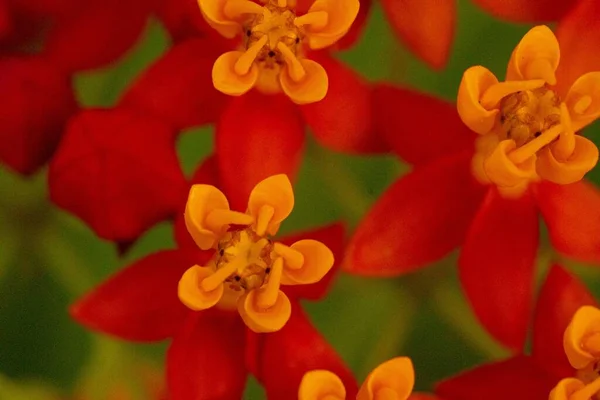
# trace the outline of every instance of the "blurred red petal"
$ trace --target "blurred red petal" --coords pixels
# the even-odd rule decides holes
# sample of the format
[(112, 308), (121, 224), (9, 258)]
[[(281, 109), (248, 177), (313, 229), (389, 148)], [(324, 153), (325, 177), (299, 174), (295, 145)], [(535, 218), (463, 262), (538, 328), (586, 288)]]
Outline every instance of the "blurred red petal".
[(167, 354), (167, 376), (170, 395), (169, 400), (192, 400), (241, 399), (244, 390), (247, 373), (244, 363), (245, 336), (245, 326), (237, 314), (232, 312), (216, 312), (211, 310), (207, 312), (191, 313), (182, 330), (175, 336)]
[(301, 106), (300, 108), (307, 123), (320, 143), (335, 150), (358, 153), (384, 152), (386, 148), (381, 138), (373, 134), (371, 127), (371, 116), (370, 87), (358, 74), (342, 63), (324, 53), (316, 54), (310, 57), (318, 62), (326, 69), (329, 79), (329, 87), (326, 97), (321, 101)]
[(548, 229), (552, 246), (558, 251), (568, 256), (581, 261), (596, 263), (600, 262), (600, 191), (592, 184), (583, 181), (568, 185), (561, 185), (545, 182), (538, 185), (537, 200)]
[(597, 49), (600, 42), (600, 25), (599, 21), (600, 11), (600, 2), (596, 0), (580, 0), (576, 1), (571, 0), (566, 2), (553, 2), (553, 4), (572, 3), (577, 5), (559, 22), (556, 33), (560, 46), (561, 60), (557, 72), (557, 83), (561, 93), (565, 94), (574, 81), (586, 72), (600, 71), (600, 54)]
[(255, 344), (254, 353), (250, 354), (250, 358), (255, 357), (256, 377), (265, 389), (269, 399), (286, 400), (296, 400), (298, 396), (298, 390), (301, 379), (306, 372), (316, 369), (326, 369), (338, 375), (344, 383), (347, 391), (347, 398), (355, 398), (358, 388), (355, 378), (335, 351), (313, 326), (304, 313), (298, 303), (293, 303), (291, 318), (282, 330), (274, 333), (259, 335)]
[(406, 162), (417, 165), (431, 161), (451, 153), (459, 152), (468, 149), (474, 149), (475, 133), (471, 131), (463, 124), (458, 115), (454, 104), (417, 91), (385, 84), (378, 84), (373, 89), (372, 101), (374, 126), (373, 135), (378, 135), (384, 138), (395, 153)]
[(412, 393), (408, 400), (442, 400), (442, 399), (434, 395), (429, 394), (425, 393)]
[(19, 173), (30, 174), (36, 171), (50, 159), (59, 143), (68, 117), (76, 112), (77, 107), (69, 78), (44, 60), (33, 58), (6, 58), (0, 61), (0, 91), (2, 95), (0, 101), (0, 161)]
[(151, 8), (151, 1), (143, 0), (85, 0), (76, 10), (61, 20), (48, 32), (45, 43), (45, 52), (59, 65), (66, 70), (73, 71), (92, 69), (108, 65), (118, 59), (138, 41), (145, 27)]
[(87, 110), (72, 119), (68, 127), (63, 141), (50, 166), (49, 177), (50, 197), (58, 206), (74, 214), (83, 220), (102, 238), (115, 241), (126, 241), (134, 239), (153, 225), (175, 214), (179, 209), (185, 198), (187, 186), (175, 151), (171, 129), (158, 121), (147, 118), (142, 118), (119, 109), (106, 110)]
[(8, 35), (13, 28), (12, 20), (8, 4), (6, 0), (0, 0), (0, 41), (7, 35)]
[(542, 370), (527, 356), (517, 356), (503, 361), (486, 364), (467, 371), (439, 383), (435, 392), (445, 400), (508, 400), (547, 400), (549, 392), (556, 385), (557, 381)]
[(563, 17), (578, 0), (564, 0), (560, 1), (548, 0), (474, 0), (474, 3), (478, 5), (488, 12), (497, 17), (503, 19), (513, 22), (536, 22), (555, 21)]
[(454, 36), (456, 20), (456, 0), (382, 0), (382, 5), (389, 21), (395, 33), (408, 47), (414, 53), (433, 68), (440, 69), (445, 66), (449, 57)]
[(293, 182), (302, 160), (305, 137), (304, 126), (300, 117), (297, 107), (282, 95), (265, 95), (252, 91), (240, 97), (233, 97), (216, 126), (215, 146), (222, 186), (232, 208), (243, 211), (246, 209), (249, 195), (252, 189), (259, 181), (276, 174), (286, 173)]
[(91, 329), (132, 341), (157, 341), (173, 336), (181, 326), (190, 311), (181, 303), (177, 295), (177, 284), (184, 272), (194, 264), (203, 262), (196, 253), (171, 250), (154, 253), (126, 267), (79, 300), (70, 309), (71, 315), (80, 323)]
[(590, 292), (583, 283), (560, 266), (554, 265), (551, 269), (540, 291), (534, 315), (533, 328), (532, 355), (541, 367), (558, 377), (563, 378), (573, 374), (573, 370), (566, 357), (563, 346), (563, 339), (564, 333), (574, 314), (583, 305), (597, 305)]
[(177, 128), (182, 129), (213, 122), (217, 120), (228, 98), (214, 89), (211, 76), (212, 66), (220, 50), (213, 40), (205, 39), (192, 39), (176, 45), (149, 68), (132, 86), (124, 95), (120, 104), (137, 110), (144, 115), (148, 115), (158, 117)]
[(212, 34), (214, 31), (206, 22), (201, 13), (197, 0), (167, 0), (161, 2), (157, 10), (157, 16), (161, 21), (175, 43), (194, 37), (198, 37)]
[(356, 230), (348, 248), (344, 268), (351, 273), (373, 276), (394, 276), (415, 270), (443, 257), (463, 243), (466, 233), (487, 189), (475, 181), (470, 170), (470, 154), (463, 153), (448, 157), (418, 168), (398, 180), (383, 194), (364, 218)]
[[(207, 184), (219, 187), (218, 178), (218, 169), (216, 157), (215, 155), (211, 155), (203, 161), (194, 173), (189, 183), (190, 186), (194, 184)], [(178, 212), (174, 222), (174, 238), (179, 248), (186, 249), (198, 249), (198, 247), (186, 228), (184, 216), (185, 203), (183, 203), (179, 212)]]
[(335, 223), (330, 225), (304, 232), (286, 236), (279, 241), (287, 245), (290, 245), (299, 240), (307, 239), (311, 239), (319, 241), (327, 245), (334, 255), (335, 263), (332, 269), (319, 282), (308, 285), (297, 285), (284, 287), (284, 291), (290, 296), (304, 299), (317, 300), (323, 298), (327, 293), (332, 284), (337, 273), (343, 257), (345, 244), (345, 227), (343, 223)]
[(509, 200), (502, 197), (495, 188), (489, 192), (473, 222), (461, 251), (459, 262), (459, 274), (463, 289), (474, 310), (476, 315), (486, 329), (503, 344), (517, 351), (521, 351), (526, 337), (528, 324), (532, 308), (534, 271), (538, 245), (538, 214), (532, 197), (528, 194), (517, 200)]

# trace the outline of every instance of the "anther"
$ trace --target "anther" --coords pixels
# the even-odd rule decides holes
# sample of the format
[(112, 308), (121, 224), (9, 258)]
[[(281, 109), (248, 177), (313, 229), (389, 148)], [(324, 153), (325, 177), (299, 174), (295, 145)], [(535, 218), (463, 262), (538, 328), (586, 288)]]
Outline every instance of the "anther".
[(205, 226), (209, 229), (213, 231), (219, 231), (223, 226), (230, 225), (249, 225), (253, 223), (253, 217), (247, 214), (229, 210), (223, 209), (215, 209), (210, 212), (206, 217), (205, 221)]
[(221, 268), (217, 269), (213, 274), (208, 277), (203, 279), (200, 284), (203, 290), (208, 292), (212, 291), (216, 289), (239, 268), (243, 266), (244, 260), (236, 258)]
[(255, 43), (249, 48), (246, 51), (238, 60), (234, 66), (234, 70), (238, 75), (242, 76), (247, 74), (250, 70), (254, 61), (258, 55), (261, 50), (267, 42), (268, 39), (266, 35), (263, 36)]
[(285, 260), (285, 264), (287, 268), (295, 270), (302, 268), (304, 261), (304, 257), (302, 253), (292, 248), (281, 243), (275, 243), (273, 248), (274, 252), (280, 256)]
[(263, 7), (249, 0), (230, 0), (226, 2), (223, 12), (228, 19), (237, 19), (245, 14), (263, 14)]
[(572, 155), (575, 148), (575, 140), (574, 133), (570, 116), (569, 112), (565, 103), (561, 103), (560, 108), (560, 121), (564, 128), (564, 132), (560, 136), (557, 144), (554, 149), (554, 156), (558, 159), (563, 161), (568, 160), (571, 155)]
[(303, 66), (290, 49), (286, 45), (281, 42), (277, 43), (277, 49), (281, 52), (288, 67), (289, 75), (294, 82), (299, 82), (305, 77), (306, 73)]
[(329, 14), (325, 11), (314, 11), (316, 12), (311, 12), (296, 18), (294, 21), (294, 24), (299, 27), (306, 25), (309, 25), (315, 29), (323, 28), (327, 26), (329, 19)]
[(275, 210), (272, 206), (268, 205), (264, 205), (260, 208), (259, 213), (257, 218), (255, 231), (258, 236), (264, 236), (269, 224), (274, 216)]
[(538, 137), (508, 154), (509, 159), (516, 164), (520, 164), (524, 162), (539, 151), (539, 150), (553, 141), (563, 132), (564, 128), (559, 124), (547, 130)]
[(274, 262), (272, 268), (268, 281), (264, 290), (258, 293), (257, 302), (258, 306), (262, 308), (267, 309), (271, 307), (276, 303), (278, 298), (281, 279), (283, 271), (283, 258), (277, 258)]

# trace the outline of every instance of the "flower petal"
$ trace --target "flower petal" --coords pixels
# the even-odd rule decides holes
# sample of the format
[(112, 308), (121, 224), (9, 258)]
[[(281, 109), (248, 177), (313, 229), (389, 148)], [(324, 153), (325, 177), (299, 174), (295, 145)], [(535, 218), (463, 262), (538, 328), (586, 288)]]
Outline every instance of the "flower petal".
[(552, 246), (558, 251), (568, 256), (581, 261), (596, 263), (600, 262), (600, 191), (592, 184), (583, 181), (567, 185), (560, 185), (542, 181), (538, 186), (537, 197), (538, 204), (548, 229)]
[(344, 268), (351, 273), (372, 276), (394, 276), (414, 270), (443, 257), (462, 244), (467, 231), (487, 188), (475, 181), (470, 170), (470, 154), (463, 153), (442, 159), (419, 168), (398, 180), (382, 195), (359, 225), (350, 243)]
[(549, 393), (556, 383), (556, 379), (539, 368), (529, 357), (520, 355), (503, 361), (485, 364), (441, 382), (436, 388), (436, 394), (446, 400), (504, 400), (508, 399), (517, 400), (547, 399)]
[(414, 53), (433, 68), (442, 69), (448, 60), (454, 36), (456, 20), (456, 0), (418, 0), (409, 1), (383, 0), (382, 5), (390, 23), (396, 34), (409, 48)]
[(412, 361), (407, 357), (397, 357), (384, 362), (378, 366), (368, 375), (360, 389), (356, 400), (375, 400), (379, 398), (381, 389), (384, 389), (386, 394), (390, 395), (394, 394), (394, 399), (403, 400), (408, 399), (413, 390), (415, 379), (414, 367)]
[(300, 384), (298, 396), (298, 400), (312, 400), (326, 398), (329, 396), (335, 398), (346, 398), (346, 391), (342, 381), (338, 376), (327, 370), (318, 369), (309, 371), (304, 375)]
[(475, 66), (467, 69), (464, 73), (459, 87), (457, 101), (457, 107), (458, 113), (465, 125), (475, 132), (481, 134), (485, 134), (490, 132), (496, 123), (496, 118), (499, 110), (494, 108), (490, 109), (484, 107), (481, 103), (484, 93), (493, 86), (498, 84), (498, 81), (494, 74), (486, 68), (481, 66)]
[(252, 91), (243, 96), (233, 99), (222, 115), (216, 127), (215, 147), (221, 178), (221, 186), (228, 198), (232, 209), (245, 210), (249, 195), (256, 184), (267, 177), (282, 173), (287, 175), (293, 182), (300, 164), (304, 145), (304, 128), (295, 106), (283, 96), (265, 95)]
[(238, 399), (242, 398), (247, 375), (243, 357), (245, 349), (245, 328), (237, 313), (212, 311), (192, 313), (181, 330), (174, 339), (167, 353), (167, 375), (169, 391), (169, 400), (189, 400)]
[(302, 255), (303, 262), (299, 269), (285, 268), (282, 280), (282, 285), (298, 285), (313, 284), (319, 282), (332, 268), (335, 260), (332, 251), (324, 244), (318, 241), (311, 239), (304, 239), (292, 244), (290, 248)]
[(266, 221), (266, 231), (273, 235), (277, 232), (280, 224), (289, 216), (293, 209), (294, 205), (294, 194), (291, 182), (286, 174), (279, 174), (268, 177), (257, 183), (251, 192), (249, 197), (247, 211), (255, 220), (257, 224), (261, 222), (261, 211), (267, 208), (273, 212), (269, 214), (270, 218)]
[(574, 131), (579, 131), (596, 120), (600, 117), (600, 71), (585, 73), (577, 79), (569, 89), (565, 100), (572, 122)]
[(581, 76), (587, 72), (600, 71), (600, 54), (597, 50), (597, 45), (600, 41), (600, 27), (597, 21), (597, 17), (600, 13), (600, 3), (595, 0), (578, 0), (576, 5), (560, 22), (556, 30), (556, 35), (560, 44), (563, 59), (557, 71), (558, 82), (560, 93), (564, 95), (572, 84)]
[(533, 359), (543, 368), (558, 377), (572, 376), (573, 370), (566, 357), (563, 346), (563, 337), (566, 329), (576, 311), (583, 305), (597, 305), (591, 294), (582, 282), (559, 265), (553, 265), (540, 291), (534, 314), (533, 325), (532, 352)]
[(334, 44), (332, 48), (338, 50), (343, 50), (351, 48), (353, 45), (359, 41), (366, 25), (373, 4), (373, 0), (359, 0), (360, 6), (358, 14), (355, 20), (350, 29), (339, 41)]
[(211, 39), (191, 39), (173, 47), (141, 75), (120, 100), (121, 105), (135, 109), (144, 115), (156, 116), (175, 127), (181, 129), (213, 122), (217, 120), (228, 98), (214, 88), (211, 76), (214, 61), (225, 47)]
[(0, 60), (0, 92), (2, 96), (0, 103), (0, 161), (21, 174), (32, 174), (50, 159), (58, 145), (68, 118), (76, 112), (77, 107), (69, 77), (41, 58), (7, 58)]
[(288, 297), (281, 291), (279, 291), (274, 304), (266, 309), (260, 306), (258, 302), (260, 294), (261, 289), (252, 290), (241, 296), (238, 301), (238, 310), (244, 322), (253, 332), (260, 333), (271, 333), (281, 330), (289, 320), (292, 310), (292, 306)]
[(565, 0), (558, 2), (551, 0), (504, 0), (500, 1), (496, 0), (474, 0), (474, 3), (486, 10), (496, 17), (513, 22), (534, 22), (555, 21), (561, 19), (578, 0)]
[(156, 13), (158, 18), (169, 33), (174, 42), (178, 43), (193, 37), (206, 36), (210, 36), (212, 32), (216, 33), (208, 24), (202, 16), (197, 0), (171, 0), (159, 2)]
[(290, 319), (280, 331), (266, 335), (260, 335), (252, 350), (248, 355), (251, 363), (255, 363), (256, 369), (256, 377), (266, 390), (268, 398), (279, 399), (296, 399), (298, 395), (298, 389), (302, 378), (306, 372), (317, 369), (324, 369), (332, 372), (341, 378), (347, 391), (348, 398), (354, 398), (357, 392), (357, 384), (350, 371), (333, 349), (312, 325), (296, 302), (292, 307), (292, 314)]
[(300, 240), (307, 239), (317, 240), (327, 246), (333, 253), (335, 262), (333, 266), (325, 276), (318, 282), (313, 284), (288, 286), (284, 288), (284, 291), (289, 297), (316, 300), (323, 298), (327, 293), (331, 285), (336, 274), (342, 259), (345, 245), (345, 226), (341, 223), (336, 223), (327, 226), (285, 237), (279, 241), (284, 244), (290, 245)]
[(474, 220), (466, 239), (459, 258), (459, 275), (465, 293), (472, 306), (477, 317), (488, 331), (503, 344), (518, 351), (522, 349), (526, 336), (532, 305), (534, 271), (538, 245), (538, 223), (537, 210), (530, 194), (514, 200), (504, 199), (496, 189), (491, 189)]
[(532, 28), (525, 34), (512, 53), (507, 69), (506, 80), (531, 80), (542, 79), (550, 85), (555, 85), (557, 82), (555, 73), (559, 64), (560, 58), (560, 49), (558, 41), (556, 37), (550, 28), (544, 25), (540, 25)]
[(311, 57), (321, 64), (327, 72), (329, 83), (329, 89), (324, 99), (318, 102), (301, 106), (300, 109), (307, 123), (310, 127), (319, 143), (335, 150), (357, 153), (383, 152), (387, 150), (382, 140), (371, 128), (371, 99), (370, 86), (358, 74), (341, 62), (324, 53), (314, 53)]
[[(348, 31), (358, 15), (360, 4), (359, 0), (315, 0), (308, 11), (308, 14), (313, 13), (326, 13), (328, 18), (326, 24), (318, 26), (314, 24), (310, 24), (302, 25), (307, 35), (309, 46), (313, 49), (321, 49), (332, 45), (344, 36)], [(301, 16), (296, 20), (299, 21), (305, 16)]]
[(50, 197), (55, 204), (81, 218), (102, 238), (117, 241), (126, 241), (134, 239), (151, 226), (177, 212), (185, 201), (186, 184), (174, 147), (172, 130), (158, 121), (118, 109), (106, 110), (91, 109), (81, 113), (71, 120), (64, 138), (50, 166), (49, 175)]
[(384, 84), (379, 84), (374, 87), (372, 98), (373, 108), (374, 132), (371, 136), (382, 136), (389, 144), (394, 152), (405, 161), (411, 164), (420, 165), (447, 155), (474, 148), (476, 134), (464, 125), (457, 114), (455, 105), (437, 98), (412, 90)]
[(177, 295), (177, 284), (184, 272), (192, 265), (203, 262), (202, 258), (208, 258), (197, 253), (173, 250), (154, 253), (126, 267), (111, 277), (75, 303), (70, 310), (71, 315), (80, 323), (91, 329), (133, 341), (156, 341), (165, 339), (175, 334), (190, 311), (181, 303)]
[(298, 80), (293, 79), (290, 73), (290, 67), (283, 68), (279, 75), (279, 80), (282, 91), (296, 104), (301, 105), (319, 102), (325, 98), (329, 88), (328, 75), (324, 68), (318, 63), (312, 60), (303, 59), (298, 61), (303, 70), (305, 75), (302, 79)]

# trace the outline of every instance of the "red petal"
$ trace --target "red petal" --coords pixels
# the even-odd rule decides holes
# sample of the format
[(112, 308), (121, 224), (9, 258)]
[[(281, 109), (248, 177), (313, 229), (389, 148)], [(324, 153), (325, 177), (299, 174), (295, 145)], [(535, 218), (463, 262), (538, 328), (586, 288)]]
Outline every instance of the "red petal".
[(533, 357), (541, 367), (558, 377), (562, 378), (573, 374), (573, 370), (566, 357), (563, 347), (563, 335), (574, 314), (581, 306), (597, 304), (583, 283), (560, 266), (554, 265), (550, 271), (540, 292), (534, 315), (533, 329), (532, 352)]
[(476, 315), (487, 330), (503, 344), (518, 351), (523, 348), (532, 306), (534, 269), (538, 245), (538, 222), (537, 211), (532, 197), (528, 194), (517, 200), (509, 200), (501, 197), (496, 189), (491, 189), (474, 220), (461, 252), (459, 260), (459, 274), (464, 291), (473, 308)]
[(563, 17), (578, 0), (565, 0), (561, 1), (547, 0), (474, 0), (475, 3), (495, 16), (499, 18), (514, 22), (536, 22), (555, 21)]
[(36, 58), (6, 58), (0, 61), (0, 91), (2, 95), (0, 101), (0, 161), (21, 174), (30, 174), (36, 171), (49, 160), (58, 145), (68, 117), (76, 112), (77, 108), (69, 78), (44, 60)]
[(149, 1), (143, 0), (85, 0), (75, 11), (59, 22), (48, 33), (45, 43), (45, 51), (59, 65), (68, 71), (76, 71), (97, 68), (108, 64), (116, 60), (135, 44), (145, 27), (151, 7)]
[(434, 395), (429, 394), (425, 393), (413, 393), (409, 398), (408, 400), (441, 400), (440, 398)]
[[(216, 157), (217, 156), (211, 155), (202, 162), (199, 167), (194, 173), (189, 183), (190, 186), (194, 184), (207, 184), (219, 187), (218, 178), (218, 169)], [(198, 249), (198, 247), (190, 235), (185, 225), (184, 212), (185, 204), (183, 204), (174, 221), (174, 234), (175, 240), (179, 248), (188, 249)]]
[(117, 241), (127, 241), (137, 237), (152, 225), (178, 212), (185, 198), (187, 186), (175, 151), (171, 129), (155, 120), (139, 117), (121, 109), (108, 110), (89, 110), (81, 113), (71, 120), (61, 146), (51, 164), (49, 174), (50, 197), (58, 206), (73, 213), (84, 221), (102, 238)]
[(384, 84), (374, 86), (372, 98), (375, 134), (383, 137), (399, 157), (411, 164), (422, 164), (452, 153), (474, 148), (475, 134), (464, 125), (458, 116), (455, 105), (435, 97), (412, 90)]
[(327, 245), (334, 255), (335, 263), (333, 267), (320, 282), (308, 285), (285, 286), (284, 291), (292, 297), (316, 300), (323, 298), (329, 290), (337, 273), (344, 253), (345, 241), (345, 228), (343, 223), (337, 223), (321, 228), (284, 237), (280, 241), (285, 244), (290, 245), (298, 240), (307, 239), (317, 240)]
[(144, 258), (121, 270), (81, 299), (70, 308), (71, 315), (80, 323), (91, 329), (133, 341), (156, 341), (171, 337), (180, 327), (189, 311), (179, 300), (177, 294), (177, 284), (184, 272), (193, 265), (204, 261), (195, 253), (171, 250), (158, 252)]
[(393, 276), (412, 271), (441, 258), (463, 243), (467, 231), (487, 189), (473, 179), (470, 169), (470, 154), (463, 153), (442, 159), (419, 168), (398, 180), (382, 195), (357, 228), (349, 246), (345, 268), (352, 273), (374, 276)]
[(435, 69), (442, 69), (448, 60), (454, 36), (456, 15), (456, 0), (414, 0), (410, 1), (390, 0), (382, 0), (382, 4), (391, 25), (397, 35), (409, 48), (413, 52)]
[(600, 262), (600, 191), (592, 184), (585, 182), (579, 182), (568, 185), (560, 185), (544, 182), (538, 186), (537, 199), (542, 214), (547, 226), (553, 247), (558, 251), (568, 256), (582, 261), (596, 263)]
[(256, 358), (257, 378), (264, 387), (269, 399), (286, 400), (294, 400), (298, 398), (298, 390), (301, 379), (306, 372), (316, 369), (326, 369), (338, 375), (344, 383), (347, 391), (347, 398), (355, 398), (358, 389), (356, 381), (349, 370), (335, 351), (312, 325), (297, 302), (293, 306), (292, 316), (283, 329), (275, 333), (259, 335), (253, 354)]
[(9, 7), (6, 0), (0, 0), (0, 40), (2, 39), (12, 31), (13, 25), (10, 13)]
[(300, 108), (307, 123), (320, 143), (335, 150), (359, 153), (370, 152), (382, 152), (387, 149), (379, 136), (373, 134), (371, 127), (371, 114), (370, 91), (369, 85), (357, 74), (345, 65), (324, 53), (319, 54), (315, 53), (311, 58), (320, 63), (327, 71), (329, 79), (329, 88), (326, 96), (322, 101), (302, 106)]
[(252, 91), (240, 97), (233, 98), (222, 115), (216, 127), (215, 145), (221, 179), (221, 184), (232, 208), (245, 211), (251, 190), (260, 181), (275, 174), (284, 173), (293, 181), (300, 165), (304, 146), (304, 127), (296, 106), (282, 95), (265, 95)]
[(133, 85), (122, 98), (121, 104), (138, 110), (143, 113), (162, 118), (166, 122), (180, 129), (215, 122), (228, 98), (214, 89), (211, 76), (212, 67), (221, 47), (216, 45), (212, 39), (193, 39), (177, 45), (172, 48), (143, 74)]
[(210, 312), (191, 313), (183, 328), (174, 339), (167, 353), (167, 376), (170, 394), (170, 400), (192, 400), (241, 399), (244, 390), (247, 373), (244, 363), (245, 331), (243, 323), (236, 313), (208, 311)]
[(552, 388), (556, 385), (557, 381), (535, 365), (529, 357), (523, 356), (518, 356), (506, 360), (483, 365), (437, 384), (436, 393), (445, 400), (531, 400), (546, 400)]
[(206, 22), (201, 13), (197, 0), (169, 0), (167, 1), (162, 1), (157, 11), (157, 16), (163, 24), (166, 29), (169, 33), (173, 41), (177, 43), (190, 38), (211, 35), (214, 31)]

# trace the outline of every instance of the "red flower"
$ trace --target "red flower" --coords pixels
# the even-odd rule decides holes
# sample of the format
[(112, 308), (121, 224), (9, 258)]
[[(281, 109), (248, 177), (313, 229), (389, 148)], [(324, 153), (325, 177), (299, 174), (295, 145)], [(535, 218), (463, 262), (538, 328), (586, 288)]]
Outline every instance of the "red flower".
[[(596, 2), (593, 0), (566, 0), (558, 2), (550, 0), (505, 0), (501, 1), (493, 0), (473, 0), (477, 5), (499, 18), (514, 22), (538, 22), (557, 21), (564, 17), (572, 10), (585, 2), (591, 4)], [(594, 18), (590, 14), (589, 17)]]
[(438, 384), (435, 392), (447, 400), (478, 400), (484, 398), (488, 400), (547, 400), (552, 389), (562, 378), (574, 376), (574, 370), (569, 363), (563, 349), (563, 335), (575, 312), (582, 306), (597, 304), (581, 282), (561, 267), (554, 265), (551, 270), (541, 290), (535, 311), (532, 330), (532, 346), (531, 355), (520, 354), (508, 359), (484, 365), (465, 372)]
[[(475, 134), (464, 127), (450, 104), (406, 90), (380, 85), (374, 92), (375, 127), (389, 141), (397, 154), (415, 166), (413, 171), (395, 182), (381, 197), (357, 229), (348, 249), (347, 271), (365, 275), (391, 276), (409, 272), (441, 258), (460, 246), (459, 273), (464, 290), (478, 318), (489, 331), (504, 344), (515, 349), (522, 348), (532, 304), (534, 267), (538, 244), (538, 217), (540, 213), (546, 222), (554, 248), (567, 256), (583, 261), (600, 262), (600, 244), (598, 232), (600, 225), (600, 191), (583, 181), (562, 186), (545, 180), (526, 186), (531, 181), (519, 182), (517, 189), (529, 189), (515, 198), (507, 198), (498, 190), (506, 191), (507, 187), (481, 184), (474, 179), (474, 144)], [(562, 63), (576, 65), (579, 72), (600, 69), (600, 64), (581, 64), (576, 51), (567, 39), (563, 46), (570, 57)], [(570, 29), (578, 29), (582, 43), (600, 31), (578, 27), (573, 22)], [(558, 82), (569, 87), (572, 69), (558, 69)], [(571, 31), (560, 30), (559, 41)], [(509, 179), (512, 175), (499, 173), (496, 177)], [(521, 85), (517, 80), (498, 85)], [(577, 135), (577, 143), (591, 143)], [(593, 162), (583, 166), (586, 172), (595, 161), (590, 157)], [(535, 165), (535, 153), (532, 162), (518, 165)], [(536, 34), (547, 30), (534, 28)], [(570, 171), (580, 173), (576, 165)], [(403, 109), (409, 110), (410, 116), (403, 113)], [(586, 49), (579, 43), (577, 49)]]
[[(333, 273), (329, 273), (326, 282), (300, 287), (297, 292), (287, 291), (293, 302), (291, 318), (279, 332), (268, 334), (257, 334), (248, 330), (236, 312), (214, 309), (197, 312), (191, 311), (182, 304), (177, 295), (178, 283), (185, 271), (195, 264), (203, 265), (213, 254), (209, 251), (200, 251), (194, 243), (187, 240), (179, 240), (179, 249), (158, 251), (126, 267), (76, 303), (70, 310), (75, 319), (89, 328), (129, 340), (142, 342), (155, 341), (171, 338), (172, 342), (167, 354), (167, 376), (171, 399), (176, 400), (224, 398), (241, 398), (247, 374), (252, 373), (264, 386), (270, 398), (282, 399), (295, 398), (302, 374), (317, 367), (329, 369), (340, 375), (351, 393), (356, 393), (356, 382), (339, 357), (315, 329), (302, 311), (296, 296), (318, 298), (324, 295)], [(310, 237), (321, 240), (332, 249), (337, 259), (343, 252), (344, 230), (340, 224), (335, 224), (309, 233)], [(213, 161), (209, 159), (195, 175), (196, 179), (210, 184), (215, 182)], [(177, 230), (186, 227), (179, 222), (176, 227), (176, 238), (181, 239), (185, 236)], [(286, 240), (296, 240), (307, 233)]]

